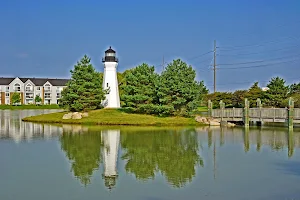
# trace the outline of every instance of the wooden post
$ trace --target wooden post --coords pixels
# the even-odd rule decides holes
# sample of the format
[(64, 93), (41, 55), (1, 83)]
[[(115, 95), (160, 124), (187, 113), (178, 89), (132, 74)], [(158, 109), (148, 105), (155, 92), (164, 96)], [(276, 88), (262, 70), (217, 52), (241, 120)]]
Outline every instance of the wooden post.
[(224, 114), (225, 104), (222, 100), (221, 100), (219, 104), (220, 104), (221, 114), (221, 121), (223, 121)]
[(289, 129), (288, 136), (288, 156), (290, 159), (293, 155), (294, 151), (294, 143), (295, 145), (294, 140), (294, 138), (293, 129)]
[(212, 111), (213, 107), (212, 102), (211, 100), (208, 100), (208, 117), (212, 117)]
[(294, 102), (292, 98), (290, 96), (288, 106), (289, 106), (288, 109), (288, 123), (289, 129), (293, 129), (293, 125), (294, 111)]
[(249, 134), (249, 126), (245, 126), (243, 130), (244, 130), (244, 150), (246, 154), (250, 149)]
[(244, 123), (246, 127), (249, 127), (249, 102), (247, 98), (245, 98), (245, 102), (244, 113)]
[(257, 108), (259, 108), (259, 118), (261, 124), (262, 122), (262, 106), (261, 99), (259, 98), (256, 100), (257, 104)]
[(257, 108), (261, 108), (262, 106), (260, 98), (259, 98), (256, 100), (257, 104)]

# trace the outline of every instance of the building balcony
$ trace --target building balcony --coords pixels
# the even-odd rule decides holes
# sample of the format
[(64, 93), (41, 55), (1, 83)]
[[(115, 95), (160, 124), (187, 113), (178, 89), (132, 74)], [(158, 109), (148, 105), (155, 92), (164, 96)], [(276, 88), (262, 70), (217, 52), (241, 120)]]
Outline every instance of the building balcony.
[(28, 99), (33, 99), (34, 98), (32, 94), (32, 96), (30, 95), (26, 95), (25, 98)]

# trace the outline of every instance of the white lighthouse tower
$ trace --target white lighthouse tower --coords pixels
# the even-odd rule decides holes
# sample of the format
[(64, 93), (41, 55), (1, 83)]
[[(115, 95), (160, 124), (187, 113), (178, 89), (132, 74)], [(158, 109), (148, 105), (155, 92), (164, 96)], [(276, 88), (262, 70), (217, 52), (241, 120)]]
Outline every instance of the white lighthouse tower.
[(116, 56), (116, 52), (110, 47), (109, 49), (105, 51), (105, 57), (101, 60), (104, 64), (103, 88), (104, 89), (109, 89), (108, 93), (106, 96), (106, 98), (102, 103), (105, 108), (120, 108), (120, 101), (118, 85), (117, 74), (117, 70), (118, 60)]
[(120, 137), (120, 130), (104, 130), (106, 131), (101, 131), (101, 139), (104, 145), (103, 146), (104, 171), (103, 175), (105, 186), (109, 189), (110, 189), (114, 188), (116, 184), (116, 180), (118, 176), (117, 169), (117, 164), (119, 147)]

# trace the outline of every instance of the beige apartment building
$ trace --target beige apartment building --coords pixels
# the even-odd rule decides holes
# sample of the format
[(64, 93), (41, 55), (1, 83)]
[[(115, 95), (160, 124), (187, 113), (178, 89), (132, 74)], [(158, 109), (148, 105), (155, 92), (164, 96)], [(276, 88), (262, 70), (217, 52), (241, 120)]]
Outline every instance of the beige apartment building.
[(0, 104), (11, 104), (11, 100), (12, 94), (16, 92), (20, 93), (21, 99), (21, 104), (35, 104), (34, 100), (36, 96), (40, 96), (43, 104), (58, 104), (58, 101), (61, 97), (61, 91), (66, 87), (66, 83), (70, 80), (68, 79), (59, 79), (37, 78), (22, 78), (18, 77), (12, 78), (4, 77), (0, 77)]

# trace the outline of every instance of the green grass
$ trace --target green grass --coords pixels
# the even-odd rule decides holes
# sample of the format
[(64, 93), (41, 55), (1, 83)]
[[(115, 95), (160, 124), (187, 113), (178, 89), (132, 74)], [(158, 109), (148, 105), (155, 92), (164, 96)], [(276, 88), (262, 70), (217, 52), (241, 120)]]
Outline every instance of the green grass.
[(52, 105), (21, 105), (17, 106), (9, 105), (0, 105), (0, 110), (16, 110), (33, 109), (59, 109), (59, 106), (54, 104)]
[(197, 111), (200, 112), (207, 112), (208, 111), (208, 107), (206, 106), (201, 106), (197, 108)]
[(63, 115), (68, 112), (61, 112), (41, 115), (28, 117), (23, 119), (23, 121), (42, 123), (49, 123), (70, 124), (75, 124), (98, 125), (123, 125), (146, 126), (191, 126), (204, 125), (197, 122), (193, 118), (175, 117), (159, 117), (150, 115), (136, 114), (129, 114), (116, 109), (102, 109), (100, 110), (90, 111), (88, 117), (77, 120), (73, 119), (65, 120), (62, 119)]

